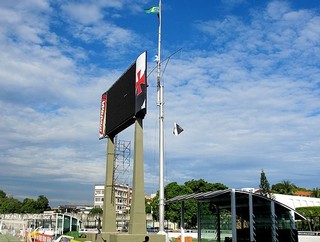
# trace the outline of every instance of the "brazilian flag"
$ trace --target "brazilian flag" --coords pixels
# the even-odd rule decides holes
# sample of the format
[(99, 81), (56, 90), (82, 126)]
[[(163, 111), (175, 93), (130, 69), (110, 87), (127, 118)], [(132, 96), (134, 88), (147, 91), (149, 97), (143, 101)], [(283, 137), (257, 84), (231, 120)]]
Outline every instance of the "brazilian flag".
[(150, 13), (159, 14), (159, 7), (157, 6), (155, 6), (148, 9), (145, 9), (145, 12), (149, 14)]

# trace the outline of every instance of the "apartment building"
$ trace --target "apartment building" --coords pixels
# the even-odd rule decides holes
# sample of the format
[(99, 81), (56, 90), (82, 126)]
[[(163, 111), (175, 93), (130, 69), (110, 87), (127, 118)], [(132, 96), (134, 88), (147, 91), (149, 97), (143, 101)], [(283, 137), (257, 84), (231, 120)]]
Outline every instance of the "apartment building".
[[(114, 187), (114, 196), (116, 208), (116, 213), (122, 213), (130, 209), (132, 197), (132, 189), (130, 188), (128, 184), (115, 184)], [(104, 196), (104, 185), (95, 185), (94, 190), (94, 207), (98, 207), (103, 208)]]
[[(129, 186), (128, 184), (116, 184), (115, 183), (113, 193), (114, 191), (114, 196), (113, 196), (115, 204), (116, 212), (116, 216), (117, 228), (120, 232), (120, 230), (125, 230), (128, 228), (128, 224), (130, 219), (130, 214), (129, 214), (132, 198), (132, 190)], [(104, 190), (105, 186), (103, 185), (95, 185), (94, 188), (94, 207), (98, 207), (103, 208), (104, 198)]]

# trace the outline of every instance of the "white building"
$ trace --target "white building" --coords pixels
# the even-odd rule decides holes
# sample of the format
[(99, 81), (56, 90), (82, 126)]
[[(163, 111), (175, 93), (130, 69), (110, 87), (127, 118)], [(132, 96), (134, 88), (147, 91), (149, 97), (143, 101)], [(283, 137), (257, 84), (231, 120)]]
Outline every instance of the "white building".
[[(299, 207), (303, 207), (320, 206), (320, 198), (311, 197), (311, 192), (303, 192), (299, 191), (301, 192), (296, 192), (296, 195), (291, 195), (277, 194), (273, 193), (272, 195), (274, 200), (275, 200), (295, 210), (295, 209)], [(258, 193), (260, 189), (250, 188), (243, 188), (240, 190), (254, 193)]]
[[(132, 190), (129, 186), (128, 184), (115, 184), (114, 187), (114, 200), (116, 207), (116, 213), (122, 213), (125, 211), (130, 209), (132, 197)], [(94, 207), (98, 207), (103, 208), (104, 198), (104, 185), (95, 185), (94, 190)]]
[(94, 188), (94, 207), (97, 208), (103, 208), (104, 194), (104, 185), (95, 185)]
[(316, 206), (320, 206), (320, 198), (311, 197), (299, 196), (288, 195), (278, 194), (273, 194), (275, 200), (284, 204), (290, 207), (291, 208), (295, 209), (299, 207), (305, 207)]
[[(114, 191), (113, 189), (114, 194), (113, 198), (115, 203), (116, 215), (117, 229), (120, 230), (126, 230), (128, 226), (128, 223), (130, 219), (130, 215), (129, 213), (131, 205), (132, 197), (132, 189), (130, 188), (128, 184), (115, 184), (114, 187)], [(105, 186), (103, 185), (95, 185), (94, 190), (94, 207), (103, 208), (104, 198), (104, 191)]]

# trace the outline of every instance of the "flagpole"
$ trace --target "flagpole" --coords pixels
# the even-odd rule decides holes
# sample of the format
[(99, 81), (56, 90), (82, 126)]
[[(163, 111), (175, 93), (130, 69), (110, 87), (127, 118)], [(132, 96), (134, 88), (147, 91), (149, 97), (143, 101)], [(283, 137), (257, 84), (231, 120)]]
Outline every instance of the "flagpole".
[(158, 43), (157, 66), (157, 105), (159, 108), (159, 171), (159, 226), (159, 233), (165, 233), (164, 228), (164, 117), (163, 104), (164, 106), (163, 86), (161, 83), (161, 31), (162, 13), (162, 9), (161, 0), (159, 0), (159, 13), (158, 17), (159, 17), (158, 39)]

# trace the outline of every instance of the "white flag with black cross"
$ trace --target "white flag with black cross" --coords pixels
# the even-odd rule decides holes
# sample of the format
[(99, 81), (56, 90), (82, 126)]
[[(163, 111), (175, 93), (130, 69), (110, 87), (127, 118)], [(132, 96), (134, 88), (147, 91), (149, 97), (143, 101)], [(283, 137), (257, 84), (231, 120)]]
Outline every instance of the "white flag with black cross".
[(174, 135), (177, 136), (183, 131), (183, 128), (176, 123), (174, 123), (173, 132)]

